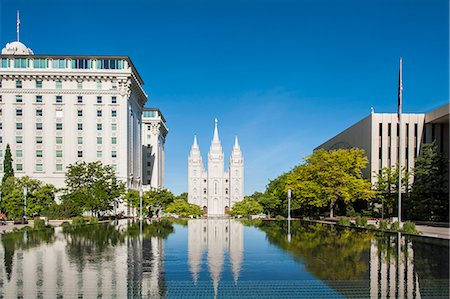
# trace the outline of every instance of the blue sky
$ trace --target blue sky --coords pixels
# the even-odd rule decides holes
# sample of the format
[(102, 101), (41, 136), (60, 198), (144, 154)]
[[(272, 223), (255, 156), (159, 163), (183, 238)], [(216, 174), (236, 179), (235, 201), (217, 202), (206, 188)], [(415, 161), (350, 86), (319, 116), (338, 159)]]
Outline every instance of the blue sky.
[(16, 38), (16, 9), (21, 13), (21, 41), (39, 54), (129, 55), (145, 82), (144, 90), (151, 96), (147, 106), (161, 108), (170, 131), (166, 143), (166, 186), (176, 194), (187, 190), (187, 158), (195, 132), (205, 161), (213, 133), (214, 117), (219, 118), (219, 131), (227, 163), (233, 143), (234, 135), (238, 134), (245, 161), (245, 194), (263, 190), (268, 181), (296, 165), (317, 146), (370, 113), (370, 106), (377, 112), (396, 112), (398, 64), (399, 56), (403, 57), (404, 112), (426, 112), (449, 102), (449, 1), (433, 0), (333, 0), (289, 0), (153, 1), (105, 1), (41, 1), (0, 0), (0, 41), (3, 46)]

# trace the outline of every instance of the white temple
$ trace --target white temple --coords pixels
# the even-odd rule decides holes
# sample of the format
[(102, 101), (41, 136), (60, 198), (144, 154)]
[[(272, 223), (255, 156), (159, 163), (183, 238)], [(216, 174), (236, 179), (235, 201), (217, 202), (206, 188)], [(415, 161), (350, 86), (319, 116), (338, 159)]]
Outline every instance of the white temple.
[(219, 137), (216, 118), (213, 139), (211, 143), (210, 150), (208, 156), (208, 171), (205, 170), (202, 158), (196, 137), (195, 135), (188, 161), (188, 202), (201, 206), (208, 216), (225, 216), (228, 210), (237, 202), (243, 199), (244, 179), (244, 160), (238, 142), (238, 138), (236, 137), (229, 163), (228, 171), (224, 171), (224, 156)]

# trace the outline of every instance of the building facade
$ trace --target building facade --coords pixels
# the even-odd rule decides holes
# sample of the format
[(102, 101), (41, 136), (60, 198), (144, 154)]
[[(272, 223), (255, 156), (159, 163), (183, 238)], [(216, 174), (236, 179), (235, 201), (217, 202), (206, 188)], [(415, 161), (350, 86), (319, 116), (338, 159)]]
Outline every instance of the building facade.
[[(112, 165), (118, 177), (130, 188), (137, 189), (142, 182), (142, 113), (147, 97), (142, 87), (144, 83), (129, 58), (125, 56), (36, 55), (23, 44), (17, 41), (7, 44), (0, 56), (0, 149), (2, 157), (8, 143), (11, 148), (14, 169), (16, 176), (29, 176), (60, 187), (64, 186), (65, 169), (70, 164), (80, 161), (100, 161), (104, 164)], [(0, 167), (0, 178), (3, 174), (3, 167)]]
[(224, 168), (224, 156), (218, 133), (217, 122), (216, 119), (213, 139), (208, 156), (208, 161), (207, 170), (205, 170), (200, 150), (195, 135), (194, 140), (188, 160), (188, 201), (193, 204), (199, 205), (208, 216), (224, 216), (235, 203), (243, 199), (244, 185), (244, 159), (236, 136), (235, 141), (230, 159), (229, 167), (227, 171)]
[[(399, 160), (399, 132), (398, 115), (391, 113), (372, 113), (357, 123), (333, 137), (318, 147), (328, 150), (343, 148), (351, 148), (356, 147), (364, 150), (369, 162), (367, 167), (362, 171), (365, 178), (370, 179), (373, 184), (376, 180), (376, 174), (380, 172), (382, 168), (387, 167), (388, 168), (397, 165)], [(414, 167), (415, 159), (421, 154), (422, 143), (430, 143), (435, 140), (439, 150), (449, 157), (449, 104), (427, 113), (418, 114), (402, 113), (401, 143), (402, 149), (401, 165), (405, 167), (407, 171), (411, 172)]]
[(159, 109), (151, 108), (144, 108), (142, 120), (143, 126), (142, 138), (143, 142), (142, 153), (143, 151), (143, 186), (146, 191), (150, 189), (155, 190), (162, 189), (164, 186), (164, 176), (165, 154), (164, 146), (168, 130), (165, 124), (166, 121)]

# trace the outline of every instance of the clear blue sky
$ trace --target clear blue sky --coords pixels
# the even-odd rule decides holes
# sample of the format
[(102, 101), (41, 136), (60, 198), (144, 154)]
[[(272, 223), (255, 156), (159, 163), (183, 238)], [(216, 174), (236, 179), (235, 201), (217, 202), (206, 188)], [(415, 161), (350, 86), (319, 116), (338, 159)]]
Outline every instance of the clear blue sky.
[(398, 64), (399, 57), (403, 56), (404, 72), (404, 112), (426, 112), (449, 102), (449, 4), (443, 0), (385, 0), (379, 1), (321, 0), (289, 1), (285, 0), (157, 1), (47, 1), (0, 0), (1, 45), (16, 39), (16, 9), (21, 13), (21, 41), (40, 54), (129, 55), (146, 83), (144, 87), (150, 98), (147, 106), (161, 108), (170, 130), (166, 145), (166, 186), (176, 194), (187, 190), (187, 158), (195, 132), (205, 161), (213, 133), (214, 117), (219, 118), (219, 131), (227, 163), (233, 143), (234, 135), (238, 133), (245, 158), (245, 192), (263, 191), (267, 182), (299, 163), (317, 146), (370, 113), (371, 105), (378, 112), (396, 112)]

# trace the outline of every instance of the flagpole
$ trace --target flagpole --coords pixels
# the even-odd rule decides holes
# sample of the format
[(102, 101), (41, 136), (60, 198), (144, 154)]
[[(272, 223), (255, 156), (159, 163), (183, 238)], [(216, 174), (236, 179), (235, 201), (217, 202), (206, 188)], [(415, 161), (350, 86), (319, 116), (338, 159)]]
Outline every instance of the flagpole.
[(398, 95), (398, 110), (399, 136), (398, 147), (399, 145), (398, 168), (398, 219), (400, 225), (402, 221), (401, 214), (401, 179), (402, 157), (402, 141), (401, 143), (402, 137), (402, 88), (402, 58), (400, 58), (399, 78)]
[(16, 24), (17, 38), (18, 43), (20, 40), (20, 19), (19, 10), (17, 10), (17, 22)]

